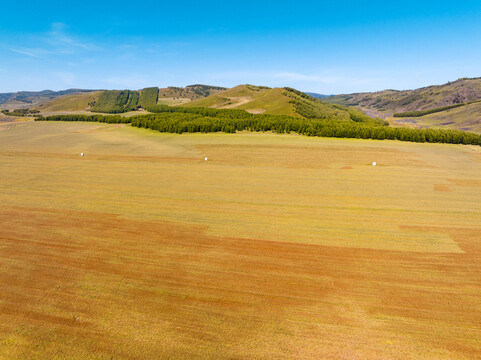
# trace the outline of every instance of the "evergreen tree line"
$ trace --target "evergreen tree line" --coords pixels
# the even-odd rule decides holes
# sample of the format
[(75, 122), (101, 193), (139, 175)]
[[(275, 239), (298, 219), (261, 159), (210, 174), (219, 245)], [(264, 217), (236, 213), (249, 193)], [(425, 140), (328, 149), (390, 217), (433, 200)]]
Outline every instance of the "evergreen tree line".
[(0, 111), (5, 115), (21, 117), (28, 116), (32, 116), (39, 113), (40, 112), (39, 110), (22, 108), (23, 109), (16, 109), (12, 111), (11, 111), (7, 109)]
[[(234, 109), (221, 109), (198, 107), (188, 107), (161, 105), (156, 105), (144, 108), (149, 112), (158, 114), (161, 113), (177, 113), (196, 114), (204, 116), (213, 117), (217, 117), (237, 119), (248, 118), (255, 116), (257, 116), (249, 113), (244, 110)], [(281, 115), (274, 115), (277, 116), (283, 116)]]
[(442, 107), (425, 110), (415, 111), (411, 111), (399, 113), (396, 113), (392, 116), (397, 117), (421, 117), (429, 114), (441, 112), (467, 105), (479, 102), (481, 102), (481, 100), (477, 100), (473, 101)]
[(270, 131), (278, 133), (288, 133), (293, 132), (304, 135), (311, 136), (347, 138), (377, 139), (382, 140), (386, 139), (415, 142), (447, 143), (481, 145), (481, 135), (455, 130), (433, 129), (419, 129), (400, 127), (391, 127), (373, 122), (361, 122), (320, 119), (305, 119), (281, 115), (268, 115), (262, 114), (238, 117), (222, 115), (223, 110), (201, 108), (201, 112), (214, 110), (212, 114), (195, 113), (192, 108), (184, 108), (185, 111), (174, 111), (129, 117), (101, 115), (55, 115), (44, 118), (40, 117), (36, 120), (59, 121), (83, 121), (113, 123), (131, 123), (133, 127), (146, 128), (162, 132), (176, 133), (217, 132), (233, 133), (237, 131)]

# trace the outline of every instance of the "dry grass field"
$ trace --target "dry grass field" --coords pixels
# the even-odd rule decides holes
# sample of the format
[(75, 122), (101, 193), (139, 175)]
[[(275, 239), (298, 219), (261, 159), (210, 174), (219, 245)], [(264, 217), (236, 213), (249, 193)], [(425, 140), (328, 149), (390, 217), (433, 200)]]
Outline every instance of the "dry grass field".
[(312, 138), (293, 135), (253, 134), (162, 134), (129, 126), (86, 123), (25, 122), (0, 132), (0, 359), (461, 359), (477, 359), (481, 354), (481, 148), (468, 146)]

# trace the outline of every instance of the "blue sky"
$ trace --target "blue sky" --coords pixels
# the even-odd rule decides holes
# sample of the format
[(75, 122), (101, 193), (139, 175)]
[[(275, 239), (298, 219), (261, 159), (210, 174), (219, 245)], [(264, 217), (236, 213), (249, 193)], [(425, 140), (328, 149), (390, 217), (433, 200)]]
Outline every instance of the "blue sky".
[(408, 89), (434, 84), (439, 84), (462, 77), (481, 77), (481, 1), (342, 1), (245, 1), (241, 2), (215, 1), (88, 1), (81, 2), (29, 1), (3, 3), (0, 25), (0, 92), (27, 90), (78, 88), (107, 89), (138, 89), (150, 86), (182, 86), (199, 83), (230, 87), (245, 83), (273, 86), (289, 86), (302, 90), (327, 94), (382, 90), (387, 88)]

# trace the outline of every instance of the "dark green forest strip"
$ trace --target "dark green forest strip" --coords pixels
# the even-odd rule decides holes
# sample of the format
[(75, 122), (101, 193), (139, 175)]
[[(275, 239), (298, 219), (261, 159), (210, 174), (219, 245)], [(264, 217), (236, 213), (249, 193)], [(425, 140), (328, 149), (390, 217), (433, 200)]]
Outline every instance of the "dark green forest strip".
[(157, 87), (152, 87), (148, 88), (144, 88), (140, 93), (139, 103), (141, 107), (145, 109), (147, 107), (151, 106), (155, 106), (157, 103), (159, 88)]
[(474, 101), (468, 102), (442, 107), (425, 110), (416, 111), (412, 111), (400, 113), (396, 113), (392, 116), (397, 117), (421, 117), (429, 114), (441, 112), (456, 108), (467, 105), (479, 102), (481, 102), (481, 100), (478, 100)]
[(91, 111), (95, 112), (106, 113), (122, 113), (134, 110), (138, 107), (139, 98), (139, 94), (137, 91), (125, 90), (108, 90), (102, 92), (99, 97), (95, 104), (92, 106)]
[(418, 142), (464, 144), (481, 145), (481, 135), (456, 130), (432, 129), (419, 129), (395, 127), (390, 127), (382, 123), (374, 121), (363, 121), (319, 119), (305, 119), (283, 115), (251, 114), (241, 110), (198, 108), (188, 108), (161, 106), (154, 109), (159, 113), (129, 117), (101, 115), (55, 115), (44, 118), (40, 117), (36, 120), (59, 121), (82, 121), (112, 123), (129, 123), (133, 126), (171, 133), (193, 133), (200, 132), (204, 133), (217, 132), (233, 133), (237, 131), (270, 131), (278, 133), (288, 133), (292, 132), (309, 136), (372, 139), (384, 140), (385, 139)]

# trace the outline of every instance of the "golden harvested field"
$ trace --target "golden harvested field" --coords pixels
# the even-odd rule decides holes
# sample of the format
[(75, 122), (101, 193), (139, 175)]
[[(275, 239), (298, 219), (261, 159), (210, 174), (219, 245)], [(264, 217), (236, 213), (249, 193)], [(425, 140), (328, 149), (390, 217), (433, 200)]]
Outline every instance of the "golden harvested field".
[(23, 122), (0, 132), (0, 359), (478, 359), (481, 354), (481, 147), (313, 138), (290, 135), (256, 134), (206, 134), (184, 135), (162, 134), (128, 126), (86, 123)]

